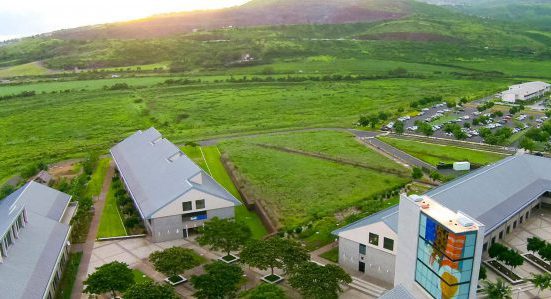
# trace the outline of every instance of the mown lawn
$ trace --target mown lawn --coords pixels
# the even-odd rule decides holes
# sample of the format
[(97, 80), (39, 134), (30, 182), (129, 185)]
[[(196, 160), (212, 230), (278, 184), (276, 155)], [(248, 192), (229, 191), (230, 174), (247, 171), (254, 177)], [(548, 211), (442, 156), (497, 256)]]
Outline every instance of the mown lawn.
[(336, 247), (319, 255), (321, 257), (329, 261), (336, 263), (338, 263), (339, 252), (338, 247)]
[(113, 189), (110, 188), (107, 195), (105, 204), (100, 220), (97, 237), (100, 238), (116, 237), (121, 236), (126, 236), (127, 232), (124, 226), (118, 207), (114, 193)]
[(433, 165), (437, 165), (441, 162), (448, 163), (463, 161), (468, 161), (475, 164), (486, 165), (502, 159), (506, 157), (506, 155), (471, 149), (453, 146), (430, 143), (386, 137), (378, 137), (383, 141), (415, 157)]
[[(292, 228), (326, 216), (331, 216), (337, 211), (357, 205), (370, 196), (407, 183), (409, 179), (385, 173), (338, 163), (318, 158), (266, 148), (254, 144), (255, 138), (223, 142), (220, 147), (223, 152), (228, 154), (229, 158), (246, 182), (245, 190), (261, 203), (272, 219), (279, 223), (281, 227)], [(369, 156), (369, 151), (366, 147), (365, 152)]]
[[(197, 147), (185, 146), (182, 150), (205, 171), (209, 174), (228, 191), (238, 199), (243, 201), (240, 194), (225, 169), (221, 161), (220, 152), (216, 146)], [(251, 229), (254, 238), (260, 238), (266, 235), (267, 231), (260, 219), (254, 212), (248, 210), (244, 204), (235, 208), (235, 216), (236, 220), (245, 222)]]
[(110, 160), (109, 158), (104, 158), (99, 160), (98, 165), (96, 169), (92, 175), (90, 180), (87, 186), (86, 192), (86, 196), (92, 197), (97, 196), (101, 193), (101, 191), (107, 170), (109, 168)]

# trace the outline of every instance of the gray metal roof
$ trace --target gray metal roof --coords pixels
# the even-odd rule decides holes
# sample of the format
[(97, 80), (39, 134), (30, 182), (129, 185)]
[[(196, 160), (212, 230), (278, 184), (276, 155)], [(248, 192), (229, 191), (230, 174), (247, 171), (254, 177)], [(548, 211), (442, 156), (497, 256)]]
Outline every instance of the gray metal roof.
[[(213, 179), (190, 159), (176, 146), (166, 139), (153, 127), (145, 131), (139, 131), (122, 141), (111, 149), (111, 153), (118, 168), (143, 218), (150, 218), (154, 213), (190, 190), (194, 189), (218, 196), (239, 206), (240, 202)], [(204, 177), (202, 184), (193, 183), (191, 179), (200, 174)]]
[[(461, 211), (475, 218), (486, 226), (485, 234), (491, 233), (492, 231), (542, 195), (543, 193), (551, 191), (551, 159), (532, 155), (519, 155), (509, 157), (461, 177), (427, 192), (426, 195), (454, 211)], [(397, 233), (398, 208), (394, 206), (395, 212), (383, 217), (378, 213), (370, 216), (332, 233), (337, 234), (342, 231), (377, 222), (382, 220)]]
[[(69, 232), (69, 226), (58, 222), (70, 201), (70, 196), (35, 182), (30, 182), (19, 189), (6, 198), (13, 204), (15, 202), (18, 206), (25, 207), (28, 221), (25, 227), (19, 231), (19, 237), (9, 249), (0, 266), (0, 298), (22, 298), (26, 299), (43, 298), (60, 252), (64, 245)], [(2, 211), (5, 201), (0, 201), (0, 211)]]
[(381, 296), (380, 295), (379, 299), (416, 299), (415, 296), (404, 287), (401, 284), (386, 292)]

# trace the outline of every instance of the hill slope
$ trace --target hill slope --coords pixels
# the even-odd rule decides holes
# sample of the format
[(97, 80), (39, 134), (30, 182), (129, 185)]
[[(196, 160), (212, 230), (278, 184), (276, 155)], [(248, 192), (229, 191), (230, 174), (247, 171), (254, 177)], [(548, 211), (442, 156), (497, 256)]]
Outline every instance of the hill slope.
[(83, 27), (54, 32), (52, 36), (62, 39), (72, 39), (127, 38), (151, 38), (191, 32), (196, 29), (209, 30), (232, 26), (237, 27), (245, 27), (265, 25), (320, 24), (330, 24), (368, 22), (397, 19), (409, 15), (412, 9), (412, 2), (408, 0), (341, 0), (337, 1), (301, 0), (254, 0), (238, 7), (215, 10), (178, 13), (157, 16), (133, 21)]

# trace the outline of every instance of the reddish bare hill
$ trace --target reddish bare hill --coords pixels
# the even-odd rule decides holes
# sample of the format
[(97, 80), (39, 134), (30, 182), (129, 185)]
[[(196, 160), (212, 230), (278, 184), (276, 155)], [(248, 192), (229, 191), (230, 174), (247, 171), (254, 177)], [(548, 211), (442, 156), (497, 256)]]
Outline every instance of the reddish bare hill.
[(133, 38), (149, 38), (160, 37), (190, 32), (196, 29), (214, 29), (228, 27), (242, 27), (268, 25), (313, 24), (330, 24), (368, 22), (397, 19), (409, 15), (411, 11), (411, 2), (407, 0), (272, 0), (254, 0), (248, 3), (238, 7), (216, 10), (178, 13), (158, 16), (127, 22), (90, 26), (58, 31), (53, 33), (55, 38), (70, 39)]

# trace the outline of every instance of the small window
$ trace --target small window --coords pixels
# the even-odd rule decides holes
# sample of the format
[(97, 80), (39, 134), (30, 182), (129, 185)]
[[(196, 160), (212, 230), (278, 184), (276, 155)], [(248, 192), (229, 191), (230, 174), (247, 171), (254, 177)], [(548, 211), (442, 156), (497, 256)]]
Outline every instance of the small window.
[(369, 233), (369, 243), (373, 245), (378, 246), (379, 244), (379, 235), (373, 233)]
[(487, 241), (486, 243), (483, 244), (483, 252), (486, 252), (488, 245)]
[(188, 211), (192, 210), (192, 202), (190, 201), (186, 202), (184, 202), (182, 203), (183, 207), (183, 211)]
[(517, 225), (517, 223), (515, 220), (513, 223), (513, 229), (515, 229)]
[(388, 250), (393, 251), (394, 244), (394, 240), (392, 239), (386, 238), (385, 236), (383, 243), (383, 247)]
[(203, 199), (199, 200), (197, 200), (195, 201), (196, 209), (205, 209), (205, 200)]
[(366, 253), (366, 245), (362, 244), (359, 244), (359, 253), (363, 255), (367, 254)]
[(492, 245), (495, 244), (496, 240), (495, 235), (493, 238), (492, 236), (491, 243)]
[(520, 216), (520, 220), (519, 223), (522, 224), (523, 222), (523, 216)]
[(503, 237), (503, 231), (500, 231), (499, 234), (499, 239), (502, 239)]

